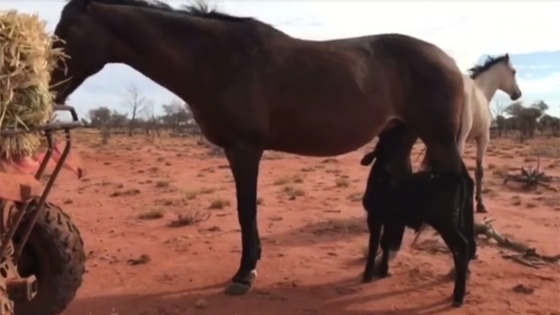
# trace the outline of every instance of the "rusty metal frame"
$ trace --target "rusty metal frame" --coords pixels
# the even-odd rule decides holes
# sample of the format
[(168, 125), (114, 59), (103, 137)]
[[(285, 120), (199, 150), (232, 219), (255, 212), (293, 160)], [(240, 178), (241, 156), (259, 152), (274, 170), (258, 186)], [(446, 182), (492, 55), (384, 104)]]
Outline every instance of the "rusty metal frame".
[[(26, 129), (0, 129), (0, 136), (5, 136), (36, 132), (41, 133), (45, 136), (47, 143), (47, 150), (44, 158), (35, 175), (35, 179), (40, 180), (52, 156), (54, 148), (53, 132), (63, 130), (65, 134), (65, 145), (60, 158), (55, 167), (38, 201), (34, 200), (23, 203), (15, 203), (18, 211), (7, 232), (1, 239), (0, 257), (4, 257), (10, 240), (13, 238), (24, 217), (28, 215), (28, 220), (20, 240), (15, 248), (14, 261), (18, 261), (25, 245), (37, 220), (55, 182), (70, 152), (72, 141), (70, 130), (83, 127), (74, 108), (67, 105), (59, 105), (54, 107), (54, 111), (69, 111), (72, 117), (72, 122), (52, 122), (47, 124)], [(33, 204), (34, 208), (29, 206)]]

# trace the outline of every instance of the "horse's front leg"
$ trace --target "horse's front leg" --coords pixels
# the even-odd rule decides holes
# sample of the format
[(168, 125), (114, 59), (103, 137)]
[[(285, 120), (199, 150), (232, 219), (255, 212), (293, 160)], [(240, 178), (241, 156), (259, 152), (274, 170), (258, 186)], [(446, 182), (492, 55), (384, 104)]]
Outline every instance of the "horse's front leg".
[(225, 293), (229, 295), (243, 295), (249, 291), (256, 277), (257, 260), (259, 260), (261, 255), (261, 247), (257, 224), (257, 195), (258, 173), (260, 161), (263, 153), (263, 150), (255, 146), (244, 143), (240, 143), (234, 146), (226, 147), (225, 152), (234, 178), (236, 189), (238, 219), (241, 227), (242, 247), (242, 254), (239, 269), (233, 277), (232, 282), (225, 289)]

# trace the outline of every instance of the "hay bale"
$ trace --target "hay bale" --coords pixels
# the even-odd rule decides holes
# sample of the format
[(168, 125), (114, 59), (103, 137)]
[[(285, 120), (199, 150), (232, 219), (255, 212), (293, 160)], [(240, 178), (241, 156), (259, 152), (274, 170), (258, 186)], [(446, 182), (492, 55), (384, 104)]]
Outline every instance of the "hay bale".
[[(37, 14), (32, 14), (19, 13), (14, 10), (0, 11), (0, 129), (11, 128), (19, 129), (28, 128), (46, 123), (53, 117), (53, 101), (54, 95), (49, 91), (50, 73), (57, 63), (66, 57), (60, 48), (54, 49), (53, 44), (57, 39), (46, 32), (46, 22), (40, 20)], [(17, 155), (32, 156), (41, 144), (40, 134), (25, 134), (0, 138), (0, 157), (9, 158)]]

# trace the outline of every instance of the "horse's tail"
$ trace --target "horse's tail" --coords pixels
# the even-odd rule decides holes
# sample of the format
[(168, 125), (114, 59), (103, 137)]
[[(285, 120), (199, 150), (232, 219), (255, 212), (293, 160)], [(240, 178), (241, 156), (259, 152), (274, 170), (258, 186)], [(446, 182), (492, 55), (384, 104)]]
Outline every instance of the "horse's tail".
[(465, 126), (465, 121), (468, 115), (470, 114), (468, 100), (468, 96), (466, 95), (464, 90), (462, 91), (463, 95), (463, 100), (461, 110), (460, 120), (456, 137), (456, 143), (457, 149), (461, 155), (462, 153), (459, 149), (459, 144), (460, 146), (463, 139), (460, 138), (463, 136), (463, 132), (468, 130), (464, 129), (469, 127)]

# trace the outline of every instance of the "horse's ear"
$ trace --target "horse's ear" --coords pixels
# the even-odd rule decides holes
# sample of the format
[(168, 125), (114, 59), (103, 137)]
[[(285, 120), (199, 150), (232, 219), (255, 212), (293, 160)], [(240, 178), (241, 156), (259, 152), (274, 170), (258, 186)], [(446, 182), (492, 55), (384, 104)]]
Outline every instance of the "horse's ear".
[(506, 53), (505, 56), (506, 60), (509, 61), (509, 53)]
[(376, 152), (375, 150), (371, 152), (366, 154), (362, 159), (360, 163), (361, 163), (362, 166), (367, 166), (369, 165), (375, 160), (376, 156)]

